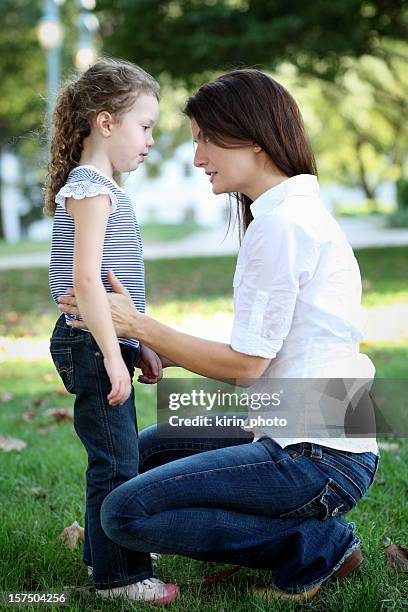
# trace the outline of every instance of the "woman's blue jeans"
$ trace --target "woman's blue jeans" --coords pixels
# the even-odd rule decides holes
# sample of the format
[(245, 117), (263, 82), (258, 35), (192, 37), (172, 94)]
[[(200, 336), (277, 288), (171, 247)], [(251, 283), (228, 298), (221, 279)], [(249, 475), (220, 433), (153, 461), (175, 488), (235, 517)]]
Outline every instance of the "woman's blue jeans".
[(267, 437), (253, 443), (242, 438), (202, 439), (160, 439), (154, 426), (144, 430), (139, 437), (140, 474), (114, 490), (104, 501), (101, 512), (102, 527), (112, 540), (122, 546), (138, 551), (176, 554), (206, 561), (214, 561), (272, 570), (272, 585), (289, 592), (301, 592), (331, 576), (359, 544), (354, 525), (341, 518), (354, 506), (372, 484), (379, 465), (379, 457), (371, 453), (349, 453), (305, 442), (283, 448)]
[[(102, 352), (90, 333), (70, 328), (62, 315), (57, 321), (50, 342), (50, 351), (57, 370), (67, 390), (76, 395), (74, 407), (74, 427), (87, 452), (88, 464), (86, 475), (87, 489), (85, 523), (84, 562), (93, 567), (93, 582), (98, 589), (105, 589), (129, 584), (152, 576), (151, 558), (147, 552), (137, 552), (121, 546), (107, 537), (101, 526), (100, 511), (103, 500), (113, 489), (138, 474), (138, 436), (133, 389), (130, 398), (121, 406), (110, 406), (107, 399), (112, 385), (104, 367)], [(121, 345), (121, 352), (132, 379), (140, 350), (127, 345)]]

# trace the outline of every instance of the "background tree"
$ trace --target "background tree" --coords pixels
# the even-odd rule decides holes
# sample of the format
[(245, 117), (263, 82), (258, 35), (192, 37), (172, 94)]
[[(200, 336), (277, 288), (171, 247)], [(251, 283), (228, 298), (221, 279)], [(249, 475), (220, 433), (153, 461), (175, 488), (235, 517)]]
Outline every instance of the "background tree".
[(296, 65), (301, 71), (330, 79), (341, 70), (343, 58), (375, 53), (380, 39), (405, 40), (408, 33), (407, 18), (407, 3), (403, 0), (317, 0), (307, 3), (302, 0), (217, 0), (98, 0), (98, 7), (107, 52), (136, 61), (156, 75), (166, 71), (172, 76), (193, 83), (207, 71), (220, 71), (241, 65), (258, 65), (264, 68), (273, 68), (284, 60)]

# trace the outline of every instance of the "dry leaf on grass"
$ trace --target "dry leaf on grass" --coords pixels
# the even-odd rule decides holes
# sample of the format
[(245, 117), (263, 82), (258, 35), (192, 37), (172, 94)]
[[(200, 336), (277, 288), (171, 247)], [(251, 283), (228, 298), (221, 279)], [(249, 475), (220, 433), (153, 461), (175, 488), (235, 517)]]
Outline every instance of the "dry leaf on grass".
[(243, 568), (240, 566), (234, 566), (234, 567), (223, 570), (213, 575), (205, 576), (203, 580), (203, 584), (206, 585), (224, 581), (235, 573), (239, 572)]
[(408, 551), (404, 548), (394, 544), (390, 544), (384, 548), (384, 552), (387, 558), (387, 566), (390, 570), (390, 568), (396, 568), (401, 572), (408, 573)]
[(22, 421), (29, 423), (30, 422), (37, 416), (37, 413), (34, 411), (29, 410), (22, 413), (21, 417)]
[(380, 449), (385, 451), (396, 452), (399, 450), (400, 450), (400, 444), (396, 443), (379, 442), (378, 445)]
[(42, 377), (42, 379), (46, 382), (53, 382), (55, 379), (55, 375), (49, 373), (45, 373)]
[(47, 434), (55, 429), (56, 429), (56, 425), (54, 424), (47, 427), (42, 427), (38, 428), (37, 432), (41, 435), (43, 435)]
[(51, 408), (43, 412), (43, 416), (49, 416), (53, 418), (57, 423), (63, 421), (71, 421), (73, 418), (73, 412), (71, 408)]
[(6, 402), (10, 401), (14, 399), (14, 395), (13, 393), (5, 392), (0, 395), (0, 401), (2, 402)]
[(14, 450), (19, 451), (23, 450), (28, 445), (25, 441), (18, 439), (10, 437), (0, 436), (0, 449), (5, 452), (9, 452)]
[(71, 526), (64, 529), (61, 533), (59, 537), (69, 549), (73, 550), (78, 546), (79, 542), (84, 540), (84, 528), (80, 527), (77, 521), (74, 521)]
[(31, 488), (32, 495), (37, 499), (44, 498), (47, 496), (47, 492), (42, 489), (41, 487), (35, 486)]

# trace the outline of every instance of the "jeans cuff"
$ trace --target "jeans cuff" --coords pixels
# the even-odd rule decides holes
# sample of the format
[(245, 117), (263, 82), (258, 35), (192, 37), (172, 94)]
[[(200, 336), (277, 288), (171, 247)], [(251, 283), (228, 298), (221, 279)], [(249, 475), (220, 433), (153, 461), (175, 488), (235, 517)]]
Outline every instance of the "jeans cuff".
[[(271, 586), (285, 593), (292, 594), (302, 593), (324, 582), (330, 578), (361, 543), (360, 538), (353, 532), (353, 539), (352, 541), (341, 558), (333, 568), (329, 572), (307, 584), (301, 586), (285, 587), (283, 588), (271, 579)], [(351, 522), (347, 526), (354, 532), (355, 524)]]
[(98, 582), (94, 580), (94, 585), (96, 589), (101, 590), (106, 590), (124, 586), (127, 586), (153, 576), (153, 571), (147, 571), (134, 576), (123, 579), (106, 582)]

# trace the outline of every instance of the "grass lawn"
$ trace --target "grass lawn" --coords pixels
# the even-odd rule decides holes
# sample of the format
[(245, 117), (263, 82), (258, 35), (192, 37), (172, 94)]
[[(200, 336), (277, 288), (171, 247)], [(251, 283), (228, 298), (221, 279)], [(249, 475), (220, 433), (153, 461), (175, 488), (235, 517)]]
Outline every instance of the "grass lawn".
[[(72, 423), (63, 421), (50, 430), (51, 420), (43, 413), (49, 408), (72, 406), (72, 396), (61, 391), (62, 386), (47, 356), (30, 359), (27, 353), (27, 359), (2, 361), (0, 375), (0, 433), (27, 441), (27, 449), (0, 455), (0, 591), (38, 590), (60, 592), (64, 586), (88, 587), (89, 583), (79, 549), (70, 552), (58, 539), (59, 532), (75, 520), (83, 524), (86, 454), (72, 429)], [(388, 570), (383, 552), (383, 538), (387, 537), (397, 544), (408, 548), (406, 525), (408, 518), (406, 463), (408, 459), (408, 443), (400, 439), (400, 448), (396, 453), (383, 451), (381, 465), (376, 481), (368, 493), (347, 517), (356, 523), (366, 560), (363, 569), (344, 581), (330, 581), (310, 604), (262, 603), (249, 594), (248, 585), (267, 583), (268, 573), (244, 569), (223, 584), (203, 586), (203, 576), (215, 573), (224, 566), (203, 563), (179, 557), (165, 556), (160, 562), (157, 574), (162, 580), (171, 579), (180, 585), (183, 597), (168, 608), (179, 612), (202, 611), (295, 610), (299, 609), (345, 611), (401, 610), (407, 608), (408, 584), (404, 574)], [(168, 322), (177, 321), (188, 314), (208, 321), (220, 311), (232, 312), (231, 287), (234, 257), (152, 261), (147, 263), (147, 289), (151, 312)], [(11, 342), (29, 340), (28, 347), (49, 337), (57, 312), (50, 301), (46, 269), (0, 272), (0, 292), (2, 304), (0, 319), (0, 336)], [(389, 303), (408, 303), (408, 292), (404, 287), (408, 274), (407, 248), (361, 250), (357, 252), (366, 288), (364, 300), (368, 307)], [(407, 377), (408, 341), (395, 343), (370, 344), (362, 348), (374, 359), (379, 377)], [(78, 612), (129, 610), (129, 606), (118, 602), (102, 604), (95, 596), (74, 590), (68, 609)], [(155, 422), (155, 388), (136, 384), (139, 428)], [(21, 416), (26, 411), (32, 411), (32, 419), (27, 423)], [(133, 609), (146, 609), (141, 604)]]
[[(144, 243), (148, 243), (167, 242), (181, 239), (195, 232), (206, 230), (204, 226), (194, 223), (186, 223), (168, 224), (151, 222), (141, 225), (141, 230)], [(0, 257), (5, 256), (36, 253), (41, 252), (49, 252), (51, 244), (50, 240), (32, 241), (27, 239), (23, 239), (14, 244), (8, 243), (0, 239)]]

